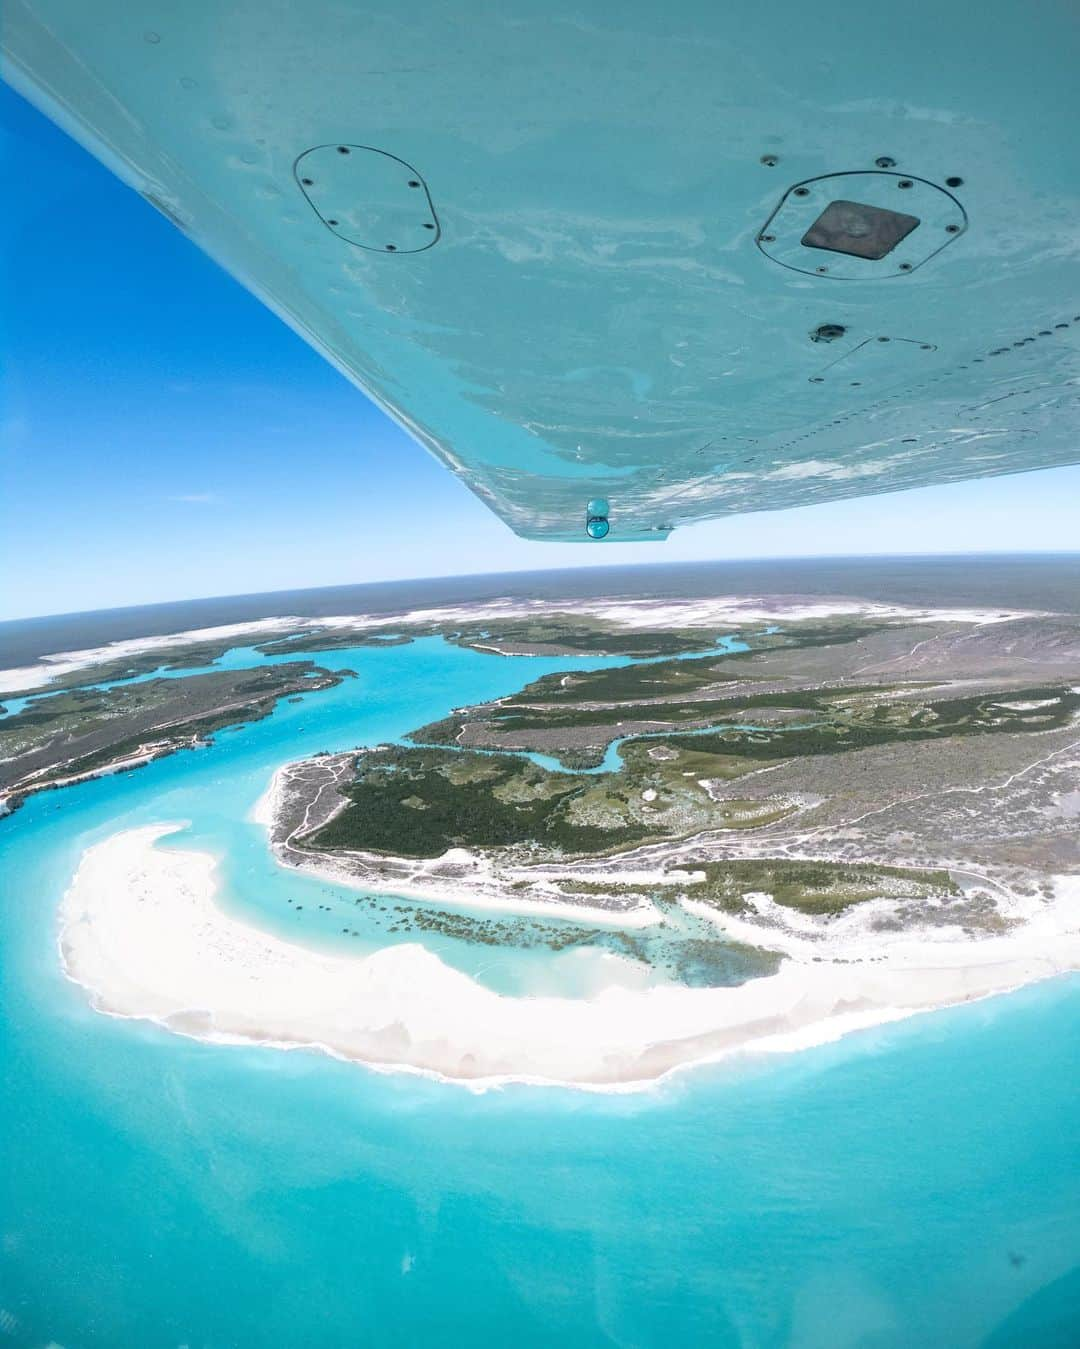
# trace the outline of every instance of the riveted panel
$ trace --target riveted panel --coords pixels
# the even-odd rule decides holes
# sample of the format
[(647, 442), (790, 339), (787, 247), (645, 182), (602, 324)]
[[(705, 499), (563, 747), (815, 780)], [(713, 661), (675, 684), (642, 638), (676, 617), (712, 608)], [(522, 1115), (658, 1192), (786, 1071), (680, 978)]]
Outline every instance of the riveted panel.
[(811, 383), (851, 389), (863, 388), (878, 389), (897, 380), (908, 380), (932, 373), (937, 365), (930, 359), (937, 350), (935, 344), (907, 338), (898, 338), (883, 335), (865, 338), (837, 356), (810, 376)]
[(384, 151), (364, 146), (339, 143), (314, 147), (299, 156), (294, 167), (295, 179), (309, 204), (331, 232), (353, 246), (384, 253), (416, 253), (430, 248), (438, 239), (441, 231), (425, 181), (416, 169), (404, 161)]
[(896, 173), (867, 171), (829, 175), (792, 185), (758, 234), (758, 247), (772, 260), (794, 270), (827, 279), (853, 280), (903, 276), (910, 274), (967, 230), (967, 214), (953, 194), (929, 181)]

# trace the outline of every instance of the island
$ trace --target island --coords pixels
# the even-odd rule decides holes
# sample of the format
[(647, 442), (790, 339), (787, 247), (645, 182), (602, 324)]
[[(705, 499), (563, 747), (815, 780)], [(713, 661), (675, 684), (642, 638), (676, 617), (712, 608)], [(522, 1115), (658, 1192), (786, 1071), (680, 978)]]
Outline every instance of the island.
[[(372, 1065), (479, 1083), (519, 1079), (622, 1089), (725, 1054), (787, 1049), (1077, 968), (1080, 951), (1077, 771), (1080, 767), (1080, 619), (1045, 612), (937, 610), (772, 596), (753, 601), (516, 605), (291, 624), (257, 638), (269, 685), (250, 690), (253, 672), (193, 673), (132, 686), (157, 701), (208, 679), (232, 678), (231, 704), (198, 715), (235, 717), (246, 693), (259, 715), (299, 687), (305, 694), (343, 677), (312, 662), (368, 644), (403, 645), (431, 637), (521, 663), (522, 682), (513, 695), (454, 708), (395, 742), (326, 751), (279, 765), (254, 813), (278, 862), (357, 896), (356, 903), (393, 905), (392, 947), (347, 950), (359, 930), (345, 922), (335, 949), (265, 931), (222, 908), (212, 856), (156, 842), (179, 827), (175, 820), (119, 833), (88, 850), (62, 905), (60, 944), (66, 971), (109, 1014), (144, 1017), (203, 1039), (315, 1048)], [(609, 975), (590, 997), (507, 996), (446, 965), (425, 943), (438, 935), (485, 947), (533, 945), (540, 951), (598, 953)], [(572, 657), (611, 656), (604, 668), (567, 667), (529, 680), (528, 656)], [(77, 691), (54, 697), (65, 717)]]

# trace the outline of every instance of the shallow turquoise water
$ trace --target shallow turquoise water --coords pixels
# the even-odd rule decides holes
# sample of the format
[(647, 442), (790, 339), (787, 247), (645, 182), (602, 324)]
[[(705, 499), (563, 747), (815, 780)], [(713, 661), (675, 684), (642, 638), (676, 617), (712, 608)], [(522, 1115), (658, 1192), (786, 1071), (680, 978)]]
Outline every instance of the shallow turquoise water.
[[(57, 966), (55, 908), (84, 846), (121, 828), (166, 819), (193, 821), (176, 845), (206, 847), (223, 858), (228, 905), (280, 930), (328, 943), (345, 939), (284, 902), (277, 886), (320, 886), (267, 865), (262, 829), (244, 820), (277, 764), (305, 753), (397, 738), (453, 705), (499, 695), (569, 661), (508, 660), (430, 642), (332, 654), (360, 678), (280, 707), (269, 720), (221, 734), (213, 748), (174, 756), (134, 773), (36, 797), (0, 827), (0, 1343), (24, 1346), (204, 1347), (406, 1345), (702, 1345), (813, 1349), (1076, 1345), (1080, 1323), (1080, 1176), (1077, 1165), (1080, 980), (1058, 980), (1011, 996), (878, 1029), (799, 1055), (718, 1066), (683, 1075), (646, 1094), (617, 1096), (517, 1087), (481, 1094), (405, 1076), (381, 1075), (308, 1053), (209, 1046), (95, 1014)], [(511, 982), (536, 976), (526, 952)]]

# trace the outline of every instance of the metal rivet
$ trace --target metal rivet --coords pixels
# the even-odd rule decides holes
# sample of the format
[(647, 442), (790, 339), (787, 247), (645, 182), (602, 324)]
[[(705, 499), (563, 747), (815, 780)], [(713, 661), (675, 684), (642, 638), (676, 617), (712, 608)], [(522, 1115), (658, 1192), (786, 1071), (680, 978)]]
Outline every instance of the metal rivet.
[(931, 344), (921, 344), (921, 350), (932, 350), (933, 348)]
[(330, 219), (326, 222), (331, 226), (337, 226), (339, 222), (337, 219)]
[(890, 341), (890, 338), (886, 336), (880, 336), (877, 340), (882, 343), (886, 343)]
[(946, 179), (946, 185), (952, 188), (956, 188), (962, 186), (964, 181), (961, 177), (953, 176)]
[(313, 181), (310, 177), (306, 177), (301, 179), (302, 184), (305, 186), (309, 186), (313, 185)]
[(898, 181), (897, 187), (901, 189), (909, 189), (914, 185), (911, 179), (902, 179)]
[(775, 236), (770, 234), (760, 235), (760, 242), (768, 243), (775, 242)]
[(349, 147), (341, 145), (337, 147), (338, 154), (348, 155), (350, 151)]
[(820, 274), (827, 274), (828, 268), (824, 266), (820, 266), (815, 270)]
[(384, 246), (386, 251), (397, 251), (397, 246), (393, 244), (388, 244)]
[(805, 187), (798, 187), (794, 189), (794, 195), (802, 197), (809, 195), (809, 189)]
[(428, 230), (434, 230), (435, 228), (434, 223), (429, 222), (425, 222), (423, 227)]
[(896, 163), (895, 159), (889, 156), (879, 156), (875, 161), (876, 166), (882, 169), (886, 169), (895, 167)]
[(417, 180), (413, 179), (408, 181), (408, 187), (413, 188), (419, 188), (421, 183)]
[(956, 224), (950, 224), (946, 226), (946, 232), (953, 234), (958, 233), (960, 229), (960, 226)]
[(760, 159), (760, 164), (771, 167), (775, 166), (778, 162), (778, 156), (774, 154), (763, 154)]
[(899, 271), (910, 271), (912, 268), (912, 264), (905, 262), (899, 264)]

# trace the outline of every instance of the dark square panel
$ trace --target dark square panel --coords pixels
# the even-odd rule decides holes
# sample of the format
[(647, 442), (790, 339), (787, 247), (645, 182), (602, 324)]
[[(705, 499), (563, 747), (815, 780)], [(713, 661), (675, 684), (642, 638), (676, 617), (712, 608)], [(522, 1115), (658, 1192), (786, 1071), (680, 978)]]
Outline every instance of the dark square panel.
[(921, 223), (917, 217), (865, 204), (838, 199), (829, 204), (800, 241), (804, 246), (875, 260), (883, 258)]

